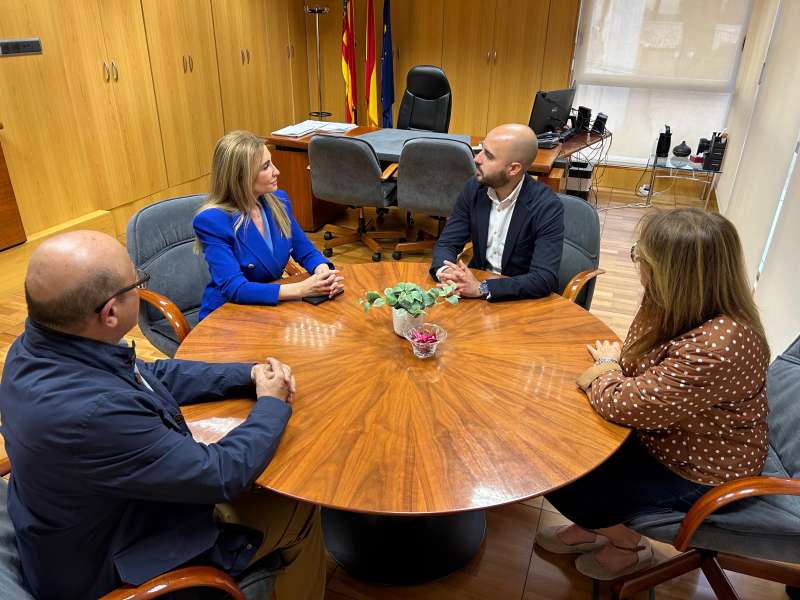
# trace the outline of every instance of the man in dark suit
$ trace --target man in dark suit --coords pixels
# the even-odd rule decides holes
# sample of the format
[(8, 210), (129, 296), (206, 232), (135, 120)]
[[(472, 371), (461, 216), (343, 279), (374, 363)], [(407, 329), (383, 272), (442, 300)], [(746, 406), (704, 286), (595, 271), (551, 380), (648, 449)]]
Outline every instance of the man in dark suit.
[[(8, 351), (0, 387), (2, 432), (13, 469), (8, 492), (8, 510), (15, 529), (25, 582), (37, 598), (79, 599), (100, 597), (123, 583), (137, 584), (185, 564), (212, 564), (237, 577), (273, 550), (279, 552), (282, 570), (275, 583), (276, 598), (323, 599), (325, 583), (325, 555), (317, 508), (261, 490), (250, 490), (254, 481), (272, 458), (291, 414), (294, 379), (289, 367), (272, 358), (265, 364), (214, 364), (176, 359), (143, 363), (122, 339), (136, 323), (139, 307), (137, 288), (145, 285), (149, 276), (134, 268), (124, 248), (113, 238), (94, 231), (71, 232), (46, 240), (32, 253), (24, 286), (29, 316), (24, 331)], [(180, 412), (180, 405), (254, 393), (258, 399), (247, 418), (215, 444), (195, 442)]]
[[(536, 135), (528, 126), (508, 123), (491, 130), (483, 141), (481, 152), (474, 158), (478, 174), (469, 181), (459, 196), (433, 252), (431, 276), (441, 282), (455, 284), (459, 295), (466, 298), (482, 298), (491, 301), (544, 297), (557, 290), (558, 274), (564, 235), (563, 204), (551, 189), (528, 176), (526, 171), (535, 158), (538, 148)], [(473, 242), (473, 257), (468, 266), (508, 276), (479, 282), (463, 262), (455, 262), (469, 239)]]

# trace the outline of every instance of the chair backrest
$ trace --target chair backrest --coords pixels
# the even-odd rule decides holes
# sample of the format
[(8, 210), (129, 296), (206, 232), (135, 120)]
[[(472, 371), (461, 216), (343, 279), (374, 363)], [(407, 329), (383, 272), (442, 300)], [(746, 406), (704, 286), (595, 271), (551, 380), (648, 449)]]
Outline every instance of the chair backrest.
[[(771, 474), (800, 479), (800, 437), (797, 433), (800, 423), (800, 336), (784, 352), (775, 359), (769, 369), (767, 386), (769, 409), (768, 417), (770, 446), (781, 463), (784, 473), (776, 472)], [(800, 498), (796, 501), (800, 503)]]
[(368, 142), (354, 137), (323, 135), (316, 135), (310, 140), (309, 149), (312, 189), (316, 197), (330, 202), (357, 207), (366, 206), (381, 207), (385, 205), (381, 179), (382, 171), (374, 149)]
[(404, 145), (400, 156), (397, 189), (397, 202), (399, 207), (407, 210), (418, 211), (426, 215), (445, 217), (449, 215), (459, 194), (476, 171), (472, 151), (469, 145), (460, 141), (430, 138), (418, 138), (407, 141)]
[[(129, 221), (127, 227), (127, 250), (134, 264), (148, 272), (151, 277), (149, 287), (171, 299), (185, 315), (191, 326), (195, 326), (203, 292), (211, 278), (204, 257), (193, 252), (195, 237), (192, 221), (196, 212), (206, 199), (206, 195), (192, 195), (165, 200), (145, 207), (137, 212)], [(160, 313), (145, 303), (141, 303), (139, 319), (139, 324), (146, 336), (153, 341), (149, 333), (163, 318)]]
[[(599, 264), (600, 240), (600, 227), (598, 215), (596, 209), (583, 199), (563, 194), (558, 194), (564, 206), (564, 221), (565, 225), (563, 251), (558, 276), (559, 293), (563, 292), (572, 277), (579, 272), (596, 269)], [(591, 279), (586, 285), (577, 298), (576, 303), (588, 310), (591, 305), (595, 284), (595, 279)]]
[(33, 600), (33, 596), (24, 588), (22, 571), (16, 541), (15, 531), (7, 511), (7, 482), (0, 477), (0, 598), (12, 598), (20, 600)]
[(452, 96), (450, 85), (443, 71), (438, 67), (427, 65), (420, 65), (412, 68), (407, 75), (407, 86), (402, 99), (397, 120), (397, 128), (423, 130), (444, 133), (448, 133), (451, 114)]

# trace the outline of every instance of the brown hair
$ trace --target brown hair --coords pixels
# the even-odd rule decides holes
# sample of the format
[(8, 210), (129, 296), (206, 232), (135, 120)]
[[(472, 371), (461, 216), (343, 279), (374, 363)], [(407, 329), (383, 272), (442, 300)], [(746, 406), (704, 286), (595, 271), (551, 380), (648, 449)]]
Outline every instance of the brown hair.
[(756, 333), (766, 347), (767, 343), (762, 324), (747, 279), (740, 239), (732, 223), (720, 215), (693, 208), (657, 211), (646, 214), (639, 223), (640, 234), (636, 252), (644, 277), (643, 316), (651, 328), (623, 350), (627, 357), (634, 361), (654, 347), (698, 327), (714, 317), (724, 315), (746, 325)]
[[(257, 199), (253, 192), (253, 185), (260, 163), (265, 145), (264, 140), (247, 131), (232, 131), (225, 135), (216, 143), (213, 154), (209, 196), (198, 212), (211, 208), (217, 208), (233, 213), (239, 212), (239, 218), (234, 227), (235, 232), (249, 217), (250, 211), (257, 205)], [(291, 235), (291, 226), (288, 214), (282, 202), (272, 194), (265, 194), (265, 200), (283, 236), (288, 239)]]

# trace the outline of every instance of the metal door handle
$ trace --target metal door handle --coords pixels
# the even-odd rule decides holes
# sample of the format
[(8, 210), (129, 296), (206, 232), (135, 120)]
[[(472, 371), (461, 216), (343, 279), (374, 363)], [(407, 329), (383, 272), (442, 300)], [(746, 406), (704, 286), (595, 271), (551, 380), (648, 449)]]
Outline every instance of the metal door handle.
[(496, 65), (497, 59), (497, 54), (496, 50), (493, 50), (493, 61)]
[(108, 67), (105, 61), (103, 61), (103, 77), (106, 82), (110, 82), (110, 72)]
[(243, 66), (245, 63), (245, 53), (244, 49), (242, 49), (240, 50), (241, 54), (241, 59)]
[(245, 49), (247, 58), (247, 64), (250, 64), (250, 53), (249, 49)]
[(487, 51), (487, 59), (486, 57), (487, 65), (490, 61), (491, 57), (491, 50), (489, 51)]
[(188, 55), (189, 68), (190, 72), (193, 72), (193, 60), (191, 55)]
[(183, 57), (182, 55), (183, 65), (183, 72), (186, 73), (187, 71), (187, 58), (185, 54)]
[(118, 81), (119, 79), (119, 70), (117, 65), (115, 61), (113, 60), (112, 59), (111, 64), (114, 81)]

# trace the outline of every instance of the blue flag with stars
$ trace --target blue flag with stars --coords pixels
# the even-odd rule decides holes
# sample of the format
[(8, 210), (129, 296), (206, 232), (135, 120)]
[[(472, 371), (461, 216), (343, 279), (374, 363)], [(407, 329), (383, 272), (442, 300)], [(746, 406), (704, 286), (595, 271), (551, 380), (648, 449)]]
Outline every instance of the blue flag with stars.
[(387, 128), (393, 128), (393, 123), (392, 111), (395, 98), (394, 93), (393, 55), (390, 10), (390, 0), (385, 0), (383, 10), (383, 29), (382, 44), (381, 67), (381, 93), (382, 115), (382, 127)]

